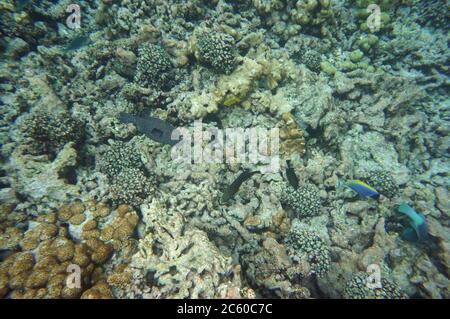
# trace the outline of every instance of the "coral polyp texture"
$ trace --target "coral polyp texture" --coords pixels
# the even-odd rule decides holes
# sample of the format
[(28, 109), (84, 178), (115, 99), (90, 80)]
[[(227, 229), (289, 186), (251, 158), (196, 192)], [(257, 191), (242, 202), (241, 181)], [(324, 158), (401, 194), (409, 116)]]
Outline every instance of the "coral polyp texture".
[(322, 205), (321, 204), (321, 199), (318, 193), (318, 189), (314, 186), (310, 184), (302, 185), (299, 188), (295, 189), (291, 186), (287, 186), (284, 190), (281, 197), (282, 202), (293, 209), (297, 216), (306, 217), (310, 217), (315, 216), (320, 214)]
[[(406, 299), (407, 297), (401, 290), (397, 285), (385, 278), (380, 279), (380, 284), (371, 281), (367, 273), (362, 272), (354, 275), (351, 279), (347, 284), (345, 288), (344, 293), (345, 298), (350, 299)], [(372, 284), (375, 288), (371, 288)]]
[[(450, 299), (449, 154), (450, 148), (449, 101), (449, 2), (444, 0), (294, 0), (236, 0), (46, 1), (0, 1), (0, 298), (119, 298), (186, 299), (193, 298), (386, 299), (413, 298)], [(75, 17), (77, 4), (81, 12), (80, 25)]]
[(286, 240), (287, 245), (290, 256), (299, 263), (305, 262), (309, 263), (309, 270), (321, 278), (329, 270), (330, 262), (330, 254), (328, 245), (319, 236), (316, 232), (301, 228), (298, 224), (294, 224), (288, 234)]
[(205, 29), (197, 32), (195, 36), (195, 46), (194, 51), (197, 58), (204, 63), (211, 66), (218, 71), (227, 74), (231, 73), (235, 66), (234, 40), (232, 36), (228, 34)]
[(143, 43), (138, 50), (138, 56), (136, 68), (135, 81), (142, 86), (160, 87), (167, 83), (170, 79), (170, 73), (172, 66), (169, 55), (160, 46), (149, 43)]

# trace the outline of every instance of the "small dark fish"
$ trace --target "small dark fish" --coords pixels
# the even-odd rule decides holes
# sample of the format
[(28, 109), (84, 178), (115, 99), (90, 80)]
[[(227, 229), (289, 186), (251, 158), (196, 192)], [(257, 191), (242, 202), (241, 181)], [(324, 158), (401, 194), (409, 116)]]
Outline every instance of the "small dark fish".
[(74, 51), (80, 49), (80, 48), (90, 44), (92, 43), (92, 41), (89, 36), (90, 35), (81, 35), (76, 37), (66, 46), (67, 47), (63, 50), (66, 52)]
[(144, 134), (148, 137), (156, 141), (164, 144), (173, 145), (177, 144), (180, 141), (171, 139), (171, 135), (175, 128), (169, 123), (160, 119), (152, 117), (145, 118), (136, 116), (128, 113), (121, 113), (118, 119), (123, 123), (131, 123), (135, 125), (140, 132)]
[(299, 182), (297, 177), (295, 173), (295, 171), (291, 165), (291, 161), (289, 160), (286, 161), (287, 165), (286, 172), (286, 176), (291, 186), (295, 189), (299, 188), (298, 187)]
[(238, 191), (241, 184), (247, 180), (256, 173), (259, 171), (255, 171), (251, 172), (248, 170), (246, 170), (240, 174), (227, 188), (224, 192), (220, 200), (221, 203), (225, 203), (229, 201)]

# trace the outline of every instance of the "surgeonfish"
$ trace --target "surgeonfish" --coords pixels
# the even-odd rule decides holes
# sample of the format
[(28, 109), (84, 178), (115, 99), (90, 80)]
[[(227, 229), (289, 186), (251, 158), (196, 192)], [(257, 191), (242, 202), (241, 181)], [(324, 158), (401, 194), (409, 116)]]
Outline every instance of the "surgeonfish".
[(406, 215), (409, 219), (411, 227), (405, 230), (402, 235), (403, 238), (409, 241), (425, 241), (428, 237), (428, 231), (426, 221), (426, 219), (424, 215), (415, 211), (412, 207), (405, 203), (402, 203), (398, 209), (399, 212)]
[(362, 198), (368, 197), (376, 199), (380, 197), (380, 193), (366, 183), (360, 180), (348, 180), (344, 182), (343, 182), (339, 180), (338, 181), (337, 185), (338, 187), (342, 185), (346, 186), (350, 188), (359, 194)]
[(249, 179), (249, 178), (259, 171), (254, 171), (252, 172), (248, 170), (245, 170), (231, 183), (223, 193), (223, 194), (220, 200), (221, 203), (225, 203), (229, 201), (230, 199), (234, 197), (242, 183)]
[(295, 189), (299, 188), (298, 187), (299, 182), (294, 170), (292, 166), (291, 165), (291, 161), (289, 160), (286, 161), (287, 165), (286, 172), (286, 176), (291, 186)]

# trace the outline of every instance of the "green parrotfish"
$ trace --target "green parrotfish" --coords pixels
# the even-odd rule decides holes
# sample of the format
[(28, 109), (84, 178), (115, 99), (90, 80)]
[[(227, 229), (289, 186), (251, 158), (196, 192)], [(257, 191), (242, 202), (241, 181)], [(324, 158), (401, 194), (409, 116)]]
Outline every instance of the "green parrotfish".
[(398, 209), (399, 212), (406, 215), (409, 219), (411, 227), (406, 229), (401, 236), (406, 240), (415, 242), (418, 241), (425, 241), (428, 237), (428, 227), (427, 229), (426, 219), (424, 215), (415, 211), (412, 207), (405, 203), (402, 203)]

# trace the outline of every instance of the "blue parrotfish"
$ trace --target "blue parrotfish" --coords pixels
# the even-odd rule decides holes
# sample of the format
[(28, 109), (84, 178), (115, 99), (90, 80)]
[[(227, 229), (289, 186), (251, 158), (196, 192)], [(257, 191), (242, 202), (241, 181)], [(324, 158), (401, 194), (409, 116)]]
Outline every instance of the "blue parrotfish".
[(402, 235), (403, 238), (409, 241), (425, 241), (428, 237), (428, 230), (426, 222), (426, 219), (424, 215), (415, 211), (412, 207), (405, 203), (403, 203), (399, 206), (398, 211), (403, 214), (404, 214), (409, 218), (409, 222), (411, 226), (404, 231)]
[(344, 182), (340, 180), (338, 180), (337, 187), (342, 186), (342, 185), (346, 186), (350, 188), (359, 194), (362, 198), (368, 197), (377, 199), (380, 195), (380, 193), (372, 187), (370, 186), (366, 183), (360, 180), (348, 180)]

